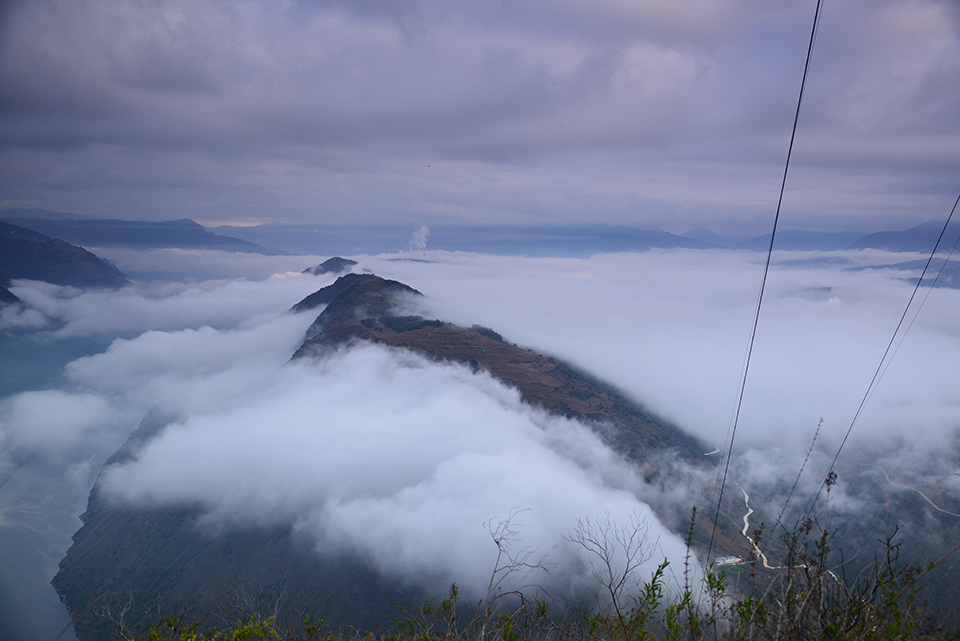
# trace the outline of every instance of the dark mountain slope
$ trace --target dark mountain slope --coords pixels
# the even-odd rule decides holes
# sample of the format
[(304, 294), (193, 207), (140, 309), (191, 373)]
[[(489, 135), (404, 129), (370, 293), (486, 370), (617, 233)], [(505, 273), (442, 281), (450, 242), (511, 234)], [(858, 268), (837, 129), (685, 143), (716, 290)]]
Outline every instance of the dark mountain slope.
[(7, 304), (11, 304), (21, 302), (19, 298), (8, 289), (10, 283), (10, 279), (8, 275), (4, 273), (0, 273), (0, 305)]
[(18, 278), (44, 281), (59, 285), (68, 285), (78, 287), (121, 287), (129, 282), (120, 271), (84, 249), (25, 228), (0, 221), (0, 271), (12, 278)]
[[(396, 281), (385, 280), (372, 274), (345, 274), (332, 284), (313, 293), (292, 307), (293, 312), (302, 312), (328, 305), (339, 298), (337, 305), (325, 318), (346, 317), (349, 310), (356, 306), (367, 308), (373, 306), (383, 314), (395, 304), (394, 294), (402, 292), (415, 295), (421, 294), (416, 290)], [(315, 335), (318, 331), (313, 325), (307, 335)], [(339, 297), (350, 290), (346, 297)]]
[(11, 304), (20, 302), (20, 299), (8, 289), (4, 286), (0, 286), (0, 305), (7, 304)]
[[(397, 612), (390, 598), (413, 602), (425, 597), (395, 584), (387, 585), (358, 557), (321, 558), (286, 527), (232, 530), (213, 535), (203, 532), (196, 523), (201, 510), (192, 506), (151, 509), (107, 503), (95, 485), (82, 518), (83, 524), (52, 582), (70, 612), (78, 637), (84, 641), (105, 641), (117, 638), (115, 624), (122, 619), (127, 629), (141, 631), (160, 614), (184, 613), (188, 619), (201, 618), (209, 624), (229, 626), (255, 612), (265, 616), (276, 616), (279, 627), (302, 624), (305, 615), (322, 616), (331, 629), (354, 626), (364, 629), (390, 625)], [(168, 419), (152, 411), (104, 467), (134, 458), (141, 447), (168, 425)]]

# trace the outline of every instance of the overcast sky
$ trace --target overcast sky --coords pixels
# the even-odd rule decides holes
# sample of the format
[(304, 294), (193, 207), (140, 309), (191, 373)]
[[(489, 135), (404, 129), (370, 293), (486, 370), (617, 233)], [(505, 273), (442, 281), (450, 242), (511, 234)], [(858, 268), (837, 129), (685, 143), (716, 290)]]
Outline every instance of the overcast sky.
[[(374, 225), (605, 223), (658, 227), (678, 233), (702, 225), (727, 233), (765, 233), (772, 224), (816, 2), (741, 0), (480, 0), (469, 2), (429, 0), (249, 0), (245, 2), (169, 0), (12, 0), (0, 10), (0, 207), (36, 207), (101, 216), (154, 219), (190, 217), (207, 224), (273, 221)], [(954, 0), (855, 0), (824, 5), (782, 218), (785, 228), (872, 231), (944, 218), (960, 187), (960, 5)]]

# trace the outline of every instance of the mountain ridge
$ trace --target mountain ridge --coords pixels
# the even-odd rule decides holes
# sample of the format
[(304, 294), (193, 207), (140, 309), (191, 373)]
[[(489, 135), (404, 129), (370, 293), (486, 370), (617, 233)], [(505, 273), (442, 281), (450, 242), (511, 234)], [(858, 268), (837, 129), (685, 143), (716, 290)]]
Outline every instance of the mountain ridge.
[(433, 359), (464, 363), (476, 371), (483, 370), (505, 383), (518, 389), (524, 400), (554, 413), (595, 423), (609, 422), (621, 433), (609, 444), (633, 456), (646, 447), (678, 447), (691, 459), (702, 458), (703, 444), (629, 400), (622, 392), (557, 358), (508, 343), (493, 330), (475, 325), (469, 328), (405, 313), (406, 297), (415, 298), (423, 295), (409, 286), (370, 274), (346, 274), (330, 285), (307, 297), (292, 308), (296, 311), (304, 311), (323, 302), (327, 305), (307, 331), (305, 339), (292, 358), (304, 358), (355, 340), (364, 340), (413, 351)]
[(936, 221), (927, 222), (898, 232), (878, 232), (865, 235), (857, 241), (851, 244), (850, 249), (882, 249), (901, 252), (928, 252), (932, 251), (943, 227), (943, 223)]
[[(95, 484), (79, 529), (52, 582), (74, 618), (75, 628), (83, 641), (105, 640), (114, 628), (94, 611), (116, 599), (115, 609), (130, 600), (128, 625), (133, 629), (144, 629), (150, 608), (175, 608), (192, 617), (230, 624), (238, 618), (237, 611), (225, 607), (240, 589), (247, 591), (248, 605), (262, 613), (277, 614), (282, 624), (302, 622), (304, 613), (323, 616), (332, 628), (368, 629), (389, 623), (397, 612), (391, 604), (396, 599), (417, 602), (426, 596), (419, 591), (384, 579), (361, 558), (348, 555), (330, 559), (305, 548), (288, 528), (230, 530), (211, 538), (196, 528), (199, 506), (147, 508), (105, 502)], [(525, 401), (553, 414), (580, 419), (621, 455), (634, 461), (646, 477), (660, 473), (644, 454), (671, 450), (705, 465), (701, 443), (627, 398), (615, 388), (558, 359), (507, 343), (496, 331), (477, 325), (467, 328), (409, 313), (423, 294), (405, 284), (370, 274), (347, 274), (294, 305), (290, 312), (305, 314), (324, 306), (291, 359), (304, 362), (360, 340), (414, 352), (435, 360), (462, 363), (477, 373), (484, 372), (517, 389)], [(174, 419), (151, 412), (103, 467), (127, 461)], [(288, 595), (289, 602), (274, 612), (278, 590)]]

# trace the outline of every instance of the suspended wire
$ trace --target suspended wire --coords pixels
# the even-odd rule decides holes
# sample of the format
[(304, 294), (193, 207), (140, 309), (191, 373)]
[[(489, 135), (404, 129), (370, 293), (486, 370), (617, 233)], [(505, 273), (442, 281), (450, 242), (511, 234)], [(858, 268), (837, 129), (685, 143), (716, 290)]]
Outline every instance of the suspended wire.
[[(911, 329), (916, 321), (923, 306), (943, 274), (946, 267), (960, 244), (960, 234), (957, 238), (940, 267), (937, 273), (922, 299), (918, 305), (909, 323), (906, 328), (901, 334), (896, 346), (892, 351), (887, 359), (882, 371), (877, 379), (877, 382), (882, 379)], [(802, 474), (807, 458), (804, 463), (801, 467), (800, 472), (787, 499), (774, 526), (774, 531), (781, 524), (782, 518), (787, 508), (787, 504), (790, 500)], [(875, 384), (872, 390), (868, 391), (867, 397), (865, 403), (869, 403), (876, 391), (877, 387)], [(804, 519), (810, 515), (813, 505), (811, 505), (809, 510), (804, 513)], [(817, 433), (815, 433), (813, 441), (816, 441), (819, 430), (819, 424)], [(808, 459), (812, 450), (813, 444), (811, 444), (811, 449), (806, 454)], [(922, 275), (917, 284), (923, 280)], [(827, 473), (832, 472), (832, 466)], [(947, 225), (951, 222), (948, 217)], [(936, 247), (932, 253), (936, 254)], [(953, 208), (956, 209), (956, 203)], [(820, 424), (824, 421), (822, 418)], [(824, 479), (827, 479), (825, 474)]]
[[(906, 318), (915, 297), (931, 264), (955, 212), (960, 202), (960, 196), (958, 196), (934, 246), (912, 293), (908, 300), (902, 315), (886, 348), (880, 362), (839, 447), (817, 491), (804, 514), (804, 518), (809, 518), (826, 484), (826, 479), (833, 471), (841, 452), (861, 414), (868, 400), (878, 384), (886, 365), (892, 357), (891, 351)], [(940, 272), (944, 271), (942, 266)]]
[[(960, 235), (957, 239), (945, 258), (932, 282), (928, 288), (923, 298), (920, 302), (908, 325), (902, 334), (897, 344), (886, 363), (883, 370), (880, 375), (880, 379), (882, 379), (903, 343), (907, 335), (912, 328), (921, 310), (942, 276), (945, 269), (960, 243)], [(870, 393), (870, 399), (877, 389)]]
[(738, 424), (741, 411), (745, 387), (756, 336), (762, 302), (770, 266), (776, 233), (785, 190), (785, 186), (796, 135), (805, 86), (807, 78), (819, 24), (822, 5), (822, 0), (817, 0), (816, 8), (808, 48), (792, 131), (785, 164), (777, 207), (758, 298), (744, 367), (738, 391), (738, 397), (722, 479), (720, 487), (707, 555), (708, 559), (712, 553), (720, 510), (731, 459)]

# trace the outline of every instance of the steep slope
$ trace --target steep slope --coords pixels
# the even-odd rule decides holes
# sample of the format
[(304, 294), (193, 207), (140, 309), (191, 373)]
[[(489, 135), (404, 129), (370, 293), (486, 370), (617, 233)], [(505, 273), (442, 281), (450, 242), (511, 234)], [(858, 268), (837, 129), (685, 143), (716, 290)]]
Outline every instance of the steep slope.
[(4, 286), (0, 286), (0, 305), (9, 304), (20, 302), (20, 299)]
[(0, 221), (0, 271), (12, 278), (19, 278), (44, 281), (59, 285), (68, 285), (78, 287), (121, 287), (129, 282), (120, 271), (84, 249), (31, 230)]
[[(229, 625), (254, 613), (276, 617), (279, 627), (300, 625), (306, 616), (322, 617), (331, 628), (354, 626), (365, 629), (388, 625), (396, 614), (391, 598), (412, 602), (424, 598), (396, 584), (386, 584), (357, 557), (321, 558), (288, 528), (280, 527), (228, 531), (212, 537), (197, 526), (198, 508), (190, 506), (151, 509), (107, 503), (94, 486), (80, 528), (52, 583), (70, 612), (76, 632), (82, 641), (115, 640), (117, 622), (131, 630), (142, 631), (157, 614), (184, 613), (188, 619), (201, 618), (209, 624)], [(121, 463), (135, 457), (141, 447), (170, 423), (168, 418), (152, 411), (104, 466)]]
[(415, 295), (421, 294), (412, 288), (396, 281), (385, 280), (372, 274), (347, 274), (337, 279), (334, 283), (315, 292), (293, 306), (292, 312), (305, 312), (337, 301), (333, 308), (323, 316), (324, 321), (317, 320), (308, 331), (308, 338), (319, 333), (320, 327), (326, 323), (326, 319), (349, 319), (351, 309), (358, 308), (373, 312), (385, 313), (398, 302), (395, 296), (403, 293)]
[(407, 297), (420, 296), (419, 292), (405, 285), (369, 274), (349, 274), (294, 305), (294, 311), (302, 311), (324, 304), (328, 305), (308, 330), (307, 339), (293, 357), (298, 358), (322, 352), (350, 340), (366, 340), (415, 351), (433, 358), (465, 363), (475, 370), (484, 370), (505, 383), (518, 389), (525, 401), (557, 414), (597, 424), (609, 445), (628, 455), (635, 456), (650, 448), (675, 448), (688, 458), (700, 460), (705, 450), (703, 444), (631, 401), (612, 386), (554, 357), (505, 342), (497, 332), (478, 326), (467, 328), (400, 312)]
[(10, 279), (8, 275), (4, 273), (0, 273), (0, 305), (7, 304), (11, 304), (20, 302), (20, 299), (7, 288), (10, 284)]

